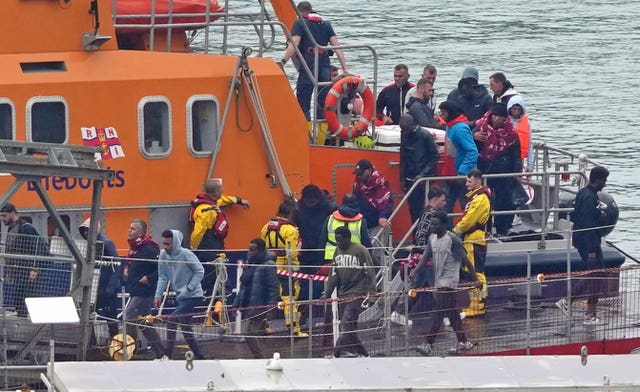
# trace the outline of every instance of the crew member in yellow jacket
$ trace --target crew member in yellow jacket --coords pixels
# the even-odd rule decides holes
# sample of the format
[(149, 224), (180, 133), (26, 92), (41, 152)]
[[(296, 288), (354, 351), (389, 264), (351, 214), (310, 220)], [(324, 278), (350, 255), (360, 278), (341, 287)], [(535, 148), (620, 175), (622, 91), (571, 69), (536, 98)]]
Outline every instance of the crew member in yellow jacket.
[(461, 219), (454, 228), (453, 232), (461, 238), (468, 257), (474, 267), (478, 280), (482, 282), (482, 289), (475, 288), (470, 290), (470, 303), (469, 308), (464, 309), (466, 316), (471, 317), (485, 314), (485, 302), (487, 295), (487, 288), (486, 277), (484, 270), (487, 248), (485, 233), (491, 210), (490, 198), (491, 194), (489, 189), (482, 184), (482, 174), (478, 169), (473, 169), (467, 173), (466, 187), (469, 192), (465, 195), (468, 201), (465, 207), (465, 211)]
[[(221, 208), (229, 205), (238, 204), (248, 209), (250, 205), (248, 200), (235, 196), (223, 195), (224, 190), (221, 179), (211, 178), (203, 184), (203, 192), (198, 194), (191, 202), (189, 214), (190, 238), (190, 247), (202, 263), (209, 263), (217, 258), (224, 248), (224, 241), (229, 231), (229, 223)], [(215, 267), (210, 264), (204, 264), (205, 276), (201, 283), (206, 296), (211, 295), (215, 278)]]
[[(268, 223), (263, 226), (261, 230), (261, 237), (265, 242), (268, 249), (276, 254), (276, 267), (278, 271), (295, 272), (299, 270), (300, 264), (298, 256), (300, 245), (300, 240), (298, 228), (291, 220), (295, 209), (295, 204), (291, 201), (287, 200), (280, 204), (276, 217), (270, 219)], [(297, 302), (300, 292), (300, 284), (297, 278), (292, 279), (290, 287), (289, 280), (289, 276), (278, 274), (280, 284), (281, 308), (283, 309), (285, 320), (285, 325), (290, 328), (293, 334), (299, 336), (309, 336), (301, 331), (300, 324), (301, 313), (299, 311)]]

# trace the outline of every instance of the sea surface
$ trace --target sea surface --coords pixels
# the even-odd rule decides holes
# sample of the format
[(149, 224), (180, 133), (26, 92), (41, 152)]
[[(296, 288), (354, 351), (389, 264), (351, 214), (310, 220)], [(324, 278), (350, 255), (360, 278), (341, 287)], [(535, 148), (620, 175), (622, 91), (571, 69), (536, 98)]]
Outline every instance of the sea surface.
[[(378, 62), (378, 89), (393, 81), (393, 66), (399, 62), (408, 65), (412, 81), (417, 81), (425, 64), (430, 63), (437, 67), (436, 97), (440, 103), (456, 85), (463, 69), (471, 65), (479, 70), (481, 82), (488, 86), (488, 77), (496, 71), (504, 72), (524, 98), (531, 121), (534, 139), (562, 148), (583, 153), (605, 165), (611, 173), (606, 190), (614, 197), (620, 209), (619, 223), (608, 239), (635, 257), (640, 258), (640, 97), (640, 1), (560, 1), (536, 0), (517, 2), (443, 1), (391, 1), (317, 0), (311, 2), (323, 18), (330, 21), (343, 45), (370, 45), (375, 49)], [(355, 49), (345, 52), (350, 72), (373, 79), (373, 55), (367, 49)], [(258, 46), (250, 30), (230, 34), (231, 54), (241, 45)], [(257, 1), (243, 0), (230, 4), (232, 12), (258, 11)], [(264, 56), (280, 59), (285, 45), (280, 33), (276, 33), (276, 41)], [(211, 38), (211, 46), (220, 45), (219, 39)], [(290, 66), (288, 72), (291, 79), (296, 77)]]

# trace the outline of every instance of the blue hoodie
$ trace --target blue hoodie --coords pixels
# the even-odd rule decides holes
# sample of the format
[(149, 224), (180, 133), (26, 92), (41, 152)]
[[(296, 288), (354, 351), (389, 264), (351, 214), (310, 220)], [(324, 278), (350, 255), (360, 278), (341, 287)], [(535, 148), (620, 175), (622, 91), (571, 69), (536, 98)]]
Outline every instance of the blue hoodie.
[(199, 298), (203, 297), (203, 291), (200, 283), (204, 276), (204, 268), (195, 254), (189, 250), (182, 247), (183, 234), (177, 230), (170, 230), (173, 234), (173, 241), (170, 253), (163, 249), (160, 254), (159, 258), (158, 273), (158, 282), (155, 295), (156, 299), (162, 297), (168, 283), (171, 282), (173, 290), (177, 292), (177, 300), (192, 298)]

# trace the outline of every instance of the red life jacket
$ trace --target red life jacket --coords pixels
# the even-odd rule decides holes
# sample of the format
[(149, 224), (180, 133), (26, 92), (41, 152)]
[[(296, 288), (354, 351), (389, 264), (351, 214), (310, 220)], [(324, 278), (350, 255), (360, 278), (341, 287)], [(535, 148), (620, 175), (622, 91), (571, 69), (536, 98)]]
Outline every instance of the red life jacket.
[[(282, 248), (286, 247), (286, 242), (280, 231), (282, 226), (287, 224), (292, 225), (294, 224), (291, 221), (283, 218), (276, 217), (270, 219), (267, 225), (267, 229), (266, 234), (264, 239), (266, 243), (266, 247), (274, 252), (277, 256), (281, 256), (281, 257), (286, 255), (286, 250)], [(275, 233), (275, 237), (272, 241), (271, 233)]]

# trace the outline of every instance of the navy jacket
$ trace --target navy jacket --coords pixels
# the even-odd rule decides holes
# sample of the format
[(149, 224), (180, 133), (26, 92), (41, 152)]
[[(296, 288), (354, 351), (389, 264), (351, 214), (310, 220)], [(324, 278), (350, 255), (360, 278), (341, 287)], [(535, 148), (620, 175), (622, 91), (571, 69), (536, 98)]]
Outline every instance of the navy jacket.
[[(157, 260), (159, 253), (159, 244), (155, 243), (147, 244), (140, 248), (134, 257), (128, 259), (128, 276), (125, 281), (125, 286), (128, 293), (132, 296), (153, 297), (156, 289), (158, 277), (158, 265)], [(138, 282), (143, 276), (147, 276), (148, 284), (142, 284)]]
[(279, 283), (274, 262), (275, 254), (266, 251), (247, 260), (248, 265), (244, 269), (240, 280), (241, 284), (234, 305), (240, 307), (259, 306), (276, 304), (279, 299)]
[[(601, 247), (601, 236), (599, 228), (601, 225), (601, 212), (598, 208), (599, 200), (596, 190), (591, 185), (587, 185), (578, 192), (575, 199), (575, 205), (574, 210), (571, 214), (571, 219), (574, 223), (573, 230), (573, 245), (578, 249), (589, 252), (593, 252)], [(592, 229), (593, 230), (585, 230), (583, 229)]]

